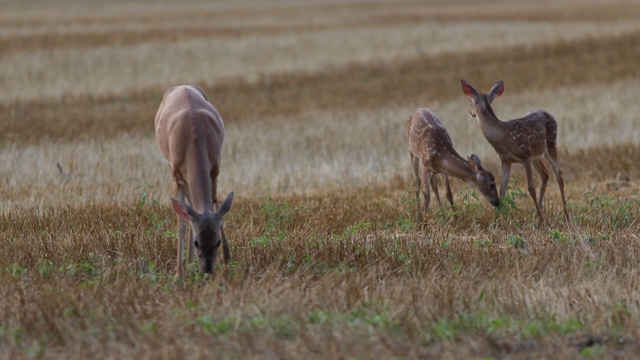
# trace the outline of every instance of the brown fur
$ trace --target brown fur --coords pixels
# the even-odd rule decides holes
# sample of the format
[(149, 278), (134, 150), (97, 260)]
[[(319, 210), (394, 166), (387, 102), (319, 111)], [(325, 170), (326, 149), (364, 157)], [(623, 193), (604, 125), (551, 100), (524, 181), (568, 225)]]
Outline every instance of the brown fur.
[[(230, 256), (229, 246), (223, 230), (223, 216), (230, 208), (233, 197), (232, 191), (218, 211), (213, 210), (217, 203), (217, 177), (220, 171), (221, 149), (224, 137), (224, 124), (217, 110), (209, 102), (203, 91), (199, 87), (182, 85), (170, 88), (165, 94), (156, 116), (155, 122), (156, 136), (159, 148), (169, 163), (173, 179), (173, 190), (176, 200), (172, 199), (174, 208), (178, 216), (178, 232), (179, 238), (177, 271), (179, 276), (183, 277), (183, 261), (184, 239), (186, 231), (186, 221), (190, 222), (192, 231), (189, 240), (189, 262), (193, 262), (194, 247), (198, 249), (201, 271), (212, 274), (219, 245), (222, 242), (225, 260), (229, 262)], [(189, 205), (184, 203), (185, 196)]]
[[(544, 223), (541, 209), (549, 174), (541, 158), (545, 157), (554, 171), (561, 193), (565, 220), (570, 221), (564, 194), (564, 182), (561, 171), (557, 162), (557, 126), (556, 121), (548, 112), (541, 110), (531, 111), (521, 118), (503, 122), (498, 119), (491, 106), (494, 99), (502, 94), (504, 90), (504, 85), (502, 81), (497, 82), (492, 88), (488, 94), (478, 93), (466, 80), (461, 80), (463, 92), (471, 101), (471, 115), (476, 117), (484, 136), (497, 152), (502, 165), (502, 176), (500, 188), (500, 198), (503, 198), (506, 192), (510, 174), (510, 167), (512, 163), (520, 163), (524, 165), (528, 186), (528, 190), (536, 207), (536, 213), (541, 223)], [(541, 182), (539, 197), (536, 201), (536, 194), (531, 171), (531, 166), (540, 174)]]
[[(430, 109), (417, 109), (406, 123), (406, 136), (408, 140), (412, 166), (416, 180), (416, 187), (423, 190), (425, 213), (429, 207), (430, 198), (429, 183), (436, 196), (438, 203), (442, 207), (437, 187), (437, 181), (434, 175), (439, 173), (444, 175), (448, 201), (453, 207), (453, 199), (448, 180), (448, 174), (463, 180), (478, 189), (487, 200), (495, 206), (500, 205), (493, 175), (482, 168), (479, 159), (474, 155), (465, 160), (455, 151), (451, 140), (443, 124)], [(418, 200), (418, 217), (421, 217), (420, 205)], [(422, 163), (422, 180), (419, 169), (420, 163)], [(419, 189), (415, 194), (419, 199)]]

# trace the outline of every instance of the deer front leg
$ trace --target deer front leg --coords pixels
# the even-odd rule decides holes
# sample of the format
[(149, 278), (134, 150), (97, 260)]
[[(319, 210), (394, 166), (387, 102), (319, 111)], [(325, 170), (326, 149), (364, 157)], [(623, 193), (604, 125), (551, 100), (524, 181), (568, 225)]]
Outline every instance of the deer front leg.
[(449, 180), (447, 175), (444, 175), (444, 179), (446, 190), (446, 197), (452, 208), (454, 207), (452, 191), (451, 190)]
[[(177, 216), (178, 222), (178, 243), (177, 266), (177, 274), (180, 279), (184, 281), (183, 259), (184, 261), (184, 240), (187, 229), (186, 226), (186, 221), (179, 216)], [(182, 188), (179, 184), (177, 180), (174, 180), (174, 196), (179, 202), (184, 202), (184, 193)]]
[(510, 170), (511, 164), (501, 159), (501, 165), (502, 169), (501, 174), (500, 195), (500, 199), (503, 199), (506, 194), (508, 184), (510, 176)]
[[(187, 235), (188, 247), (188, 260), (187, 258), (188, 264), (190, 264), (194, 262), (194, 260), (195, 246), (193, 237), (194, 235), (190, 228), (189, 231)], [(193, 204), (189, 190), (186, 186), (183, 189), (184, 195), (185, 195), (190, 206), (193, 206)]]
[(424, 203), (423, 207), (424, 207), (425, 214), (428, 213), (428, 209), (430, 202), (431, 195), (430, 192), (429, 188), (431, 181), (431, 175), (428, 170), (428, 167), (423, 162), (422, 186), (424, 198)]
[(230, 249), (229, 244), (224, 231), (224, 227), (222, 223), (221, 226), (221, 235), (223, 250), (223, 256), (225, 263), (229, 263), (231, 257), (230, 254)]
[(417, 209), (417, 219), (418, 223), (422, 223), (422, 217), (420, 205), (420, 193), (421, 181), (419, 173), (419, 159), (411, 153), (410, 154), (411, 162), (413, 171), (415, 176), (416, 197)]
[(542, 225), (544, 222), (540, 208), (537, 201), (536, 196), (535, 186), (533, 182), (533, 179), (531, 165), (531, 161), (528, 159), (522, 162), (525, 169), (526, 178), (527, 178), (528, 191), (532, 198), (536, 209), (536, 213)]
[(541, 180), (541, 184), (538, 196), (538, 207), (542, 210), (543, 199), (545, 192), (547, 184), (549, 178), (548, 171), (545, 166), (541, 159), (535, 160), (532, 164), (539, 175)]
[(438, 179), (436, 174), (432, 174), (430, 181), (431, 187), (434, 193), (440, 209), (444, 212), (444, 209), (441, 200), (439, 196), (438, 187)]

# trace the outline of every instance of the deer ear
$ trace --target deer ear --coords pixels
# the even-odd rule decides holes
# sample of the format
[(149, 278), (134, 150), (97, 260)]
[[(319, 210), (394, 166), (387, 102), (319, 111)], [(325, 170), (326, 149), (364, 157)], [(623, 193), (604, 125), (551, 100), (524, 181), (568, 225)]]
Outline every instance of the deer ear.
[(462, 79), (460, 81), (462, 86), (462, 90), (466, 97), (472, 99), (479, 94), (477, 92), (468, 82)]
[(471, 157), (467, 157), (467, 161), (471, 169), (474, 173), (478, 173), (479, 171), (479, 164), (475, 162), (475, 160)]
[(491, 102), (496, 98), (500, 96), (501, 96), (504, 91), (504, 83), (501, 79), (492, 87), (488, 95), (489, 99), (490, 103)]
[(471, 154), (471, 159), (478, 167), (478, 169), (483, 170), (482, 165), (480, 162), (480, 158), (478, 158), (475, 154)]
[(227, 197), (222, 204), (218, 210), (217, 213), (223, 216), (231, 209), (231, 207), (234, 197), (234, 192), (232, 191)]
[(192, 208), (185, 204), (173, 198), (171, 198), (172, 203), (174, 210), (179, 217), (187, 221), (192, 221), (193, 216), (194, 217), (198, 215), (197, 214)]

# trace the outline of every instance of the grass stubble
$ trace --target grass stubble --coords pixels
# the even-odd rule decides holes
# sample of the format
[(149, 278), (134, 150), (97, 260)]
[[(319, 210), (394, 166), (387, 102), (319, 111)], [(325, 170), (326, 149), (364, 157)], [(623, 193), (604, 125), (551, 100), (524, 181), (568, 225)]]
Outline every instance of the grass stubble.
[[(628, 92), (638, 88), (637, 68), (638, 32), (564, 40), (485, 51), (461, 49), (449, 53), (363, 60), (309, 72), (292, 70), (258, 76), (257, 82), (238, 77), (204, 85), (228, 122), (220, 190), (235, 188), (239, 196), (226, 222), (233, 262), (220, 265), (213, 281), (192, 270), (185, 284), (175, 279), (175, 218), (168, 205), (169, 173), (157, 156), (150, 123), (164, 88), (133, 86), (106, 96), (100, 89), (80, 96), (69, 92), (53, 100), (26, 98), (1, 102), (2, 185), (0, 284), (0, 351), (3, 358), (137, 357), (310, 358), (402, 357), (411, 358), (594, 358), (631, 358), (640, 352), (638, 259), (640, 255), (638, 173), (633, 160), (640, 157), (633, 115), (636, 104)], [(567, 176), (568, 199), (574, 224), (563, 223), (557, 188), (552, 178), (543, 210), (550, 224), (538, 227), (518, 169), (504, 209), (497, 214), (458, 181), (454, 182), (456, 208), (439, 212), (433, 203), (427, 224), (415, 224), (415, 201), (402, 132), (404, 120), (416, 106), (429, 106), (441, 112), (461, 153), (473, 151), (490, 160), (493, 154), (464, 116), (468, 106), (456, 83), (461, 76), (487, 87), (502, 78), (508, 88), (495, 111), (515, 116), (528, 106), (545, 106), (560, 119), (561, 165)], [(412, 4), (391, 6), (396, 18), (383, 3), (370, 8), (369, 19), (358, 5), (339, 7), (341, 16), (333, 17), (336, 7), (313, 4), (266, 7), (268, 15), (311, 33), (353, 26), (371, 26), (371, 18), (390, 28), (418, 21), (430, 8)], [(637, 17), (634, 4), (607, 7), (579, 2), (566, 2), (572, 13), (534, 8), (517, 18), (519, 4), (504, 7), (501, 13), (473, 10), (487, 21), (593, 21), (606, 28), (609, 21)], [(27, 35), (15, 42), (2, 37), (10, 54), (37, 52), (45, 42), (54, 52), (94, 45), (89, 34), (70, 26), (77, 36)], [(271, 36), (289, 35), (279, 22), (240, 7), (220, 10), (222, 26), (239, 29), (219, 36), (252, 36), (250, 24), (272, 29)], [(170, 12), (130, 12), (121, 19), (101, 10), (99, 16), (89, 7), (73, 16), (80, 24), (118, 27), (121, 21), (138, 21), (152, 28), (171, 19)], [(35, 29), (50, 22), (47, 11), (19, 13), (25, 18), (1, 18), (0, 27)], [(471, 11), (463, 5), (433, 7), (451, 23), (468, 20)], [(306, 5), (324, 9), (310, 27), (290, 16), (304, 11)], [(166, 41), (169, 47), (176, 40), (160, 31), (154, 38), (126, 37), (133, 43)], [(94, 38), (102, 46), (122, 43), (119, 32)], [(497, 174), (496, 160), (484, 161)], [(360, 142), (349, 140), (357, 132)]]

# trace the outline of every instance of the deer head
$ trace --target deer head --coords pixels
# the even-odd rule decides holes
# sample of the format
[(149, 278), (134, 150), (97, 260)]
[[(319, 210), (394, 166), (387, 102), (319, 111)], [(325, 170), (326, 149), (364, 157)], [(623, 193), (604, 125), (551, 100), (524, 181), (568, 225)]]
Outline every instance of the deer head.
[(485, 170), (481, 165), (480, 159), (476, 155), (472, 154), (467, 160), (473, 173), (475, 174), (475, 179), (473, 179), (472, 183), (485, 198), (489, 202), (495, 207), (499, 207), (500, 202), (494, 177), (491, 173)]
[(217, 211), (206, 210), (202, 213), (199, 213), (186, 204), (175, 199), (171, 199), (175, 211), (179, 217), (189, 222), (191, 226), (193, 236), (193, 240), (199, 260), (200, 268), (202, 272), (212, 274), (215, 266), (217, 255), (222, 239), (222, 227), (223, 219), (226, 214), (231, 208), (235, 192), (231, 192), (221, 205)]
[(461, 78), (461, 83), (463, 92), (465, 96), (471, 100), (471, 107), (470, 114), (472, 117), (476, 117), (477, 113), (481, 111), (493, 113), (493, 111), (490, 106), (494, 99), (502, 95), (504, 91), (504, 81), (499, 81), (493, 86), (488, 94), (479, 93), (467, 82)]

